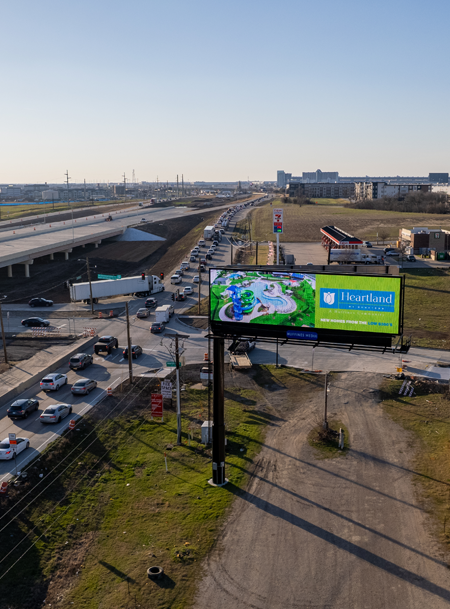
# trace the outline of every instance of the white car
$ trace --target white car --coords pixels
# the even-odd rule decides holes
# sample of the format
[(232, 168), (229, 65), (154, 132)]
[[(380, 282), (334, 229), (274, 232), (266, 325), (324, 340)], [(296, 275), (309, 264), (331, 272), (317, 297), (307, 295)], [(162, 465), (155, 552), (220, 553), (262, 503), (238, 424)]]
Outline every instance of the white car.
[(47, 375), (41, 380), (40, 385), (41, 389), (45, 391), (58, 391), (60, 387), (67, 384), (67, 376), (64, 374), (56, 373), (52, 373)]
[(187, 295), (193, 294), (193, 288), (190, 286), (186, 286), (183, 291), (184, 294)]
[(72, 413), (72, 406), (68, 404), (54, 404), (54, 405), (47, 407), (44, 411), (40, 416), (41, 423), (58, 423), (67, 416)]
[(193, 278), (193, 282), (195, 283), (199, 283), (200, 280), (199, 275), (195, 275)]
[[(14, 450), (10, 444), (9, 438), (6, 438), (0, 442), (0, 460), (8, 460), (14, 458)], [(16, 455), (29, 447), (30, 442), (28, 438), (24, 437), (16, 437), (17, 444), (15, 450)]]

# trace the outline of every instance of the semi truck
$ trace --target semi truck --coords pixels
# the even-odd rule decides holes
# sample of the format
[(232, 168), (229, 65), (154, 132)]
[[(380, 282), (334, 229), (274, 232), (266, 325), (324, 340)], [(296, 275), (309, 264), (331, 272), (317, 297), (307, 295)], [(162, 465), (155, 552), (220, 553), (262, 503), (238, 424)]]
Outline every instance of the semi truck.
[[(136, 276), (113, 280), (91, 281), (92, 291), (92, 298), (95, 304), (100, 299), (123, 295), (133, 294), (139, 297), (145, 297), (160, 292), (164, 291), (164, 286), (161, 282), (159, 277), (155, 276), (141, 276)], [(90, 302), (90, 286), (88, 281), (83, 283), (75, 283), (70, 286), (70, 296), (72, 301), (77, 301)]]
[(382, 264), (381, 256), (374, 254), (366, 254), (360, 250), (340, 249), (331, 249), (330, 254), (330, 264), (336, 262), (339, 264)]
[(215, 231), (215, 227), (213, 226), (206, 226), (204, 230), (204, 239), (207, 240), (212, 240), (214, 236)]

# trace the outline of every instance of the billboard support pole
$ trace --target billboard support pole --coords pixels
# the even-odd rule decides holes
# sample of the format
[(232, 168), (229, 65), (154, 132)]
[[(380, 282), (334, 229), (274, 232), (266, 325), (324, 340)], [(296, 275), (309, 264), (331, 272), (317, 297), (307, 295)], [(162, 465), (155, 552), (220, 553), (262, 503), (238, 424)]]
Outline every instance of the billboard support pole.
[(277, 233), (277, 261), (276, 263), (278, 267), (279, 264), (279, 233)]
[(213, 364), (214, 368), (213, 381), (213, 432), (212, 455), (212, 463), (213, 469), (212, 478), (208, 482), (214, 486), (224, 486), (228, 481), (225, 477), (225, 436), (224, 413), (224, 338), (213, 337)]
[(327, 412), (327, 400), (328, 382), (327, 373), (325, 373), (324, 392), (324, 412), (323, 429), (326, 430), (328, 429)]

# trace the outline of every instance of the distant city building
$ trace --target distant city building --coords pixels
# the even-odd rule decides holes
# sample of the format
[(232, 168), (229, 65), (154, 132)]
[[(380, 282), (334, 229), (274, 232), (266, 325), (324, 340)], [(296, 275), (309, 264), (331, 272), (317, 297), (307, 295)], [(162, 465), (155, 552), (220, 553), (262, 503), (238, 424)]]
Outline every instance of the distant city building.
[(280, 170), (278, 171), (277, 172), (277, 187), (280, 188), (284, 188), (289, 182), (293, 174), (289, 173), (285, 173), (284, 171)]
[(339, 182), (339, 172), (323, 172), (319, 169), (314, 172), (302, 172), (302, 181), (305, 182), (321, 183), (330, 182)]
[(371, 181), (355, 182), (355, 196), (356, 200), (360, 200), (367, 199), (371, 200), (376, 199), (380, 199), (384, 197), (403, 197), (409, 193), (417, 191), (422, 192), (431, 192), (432, 188), (431, 184), (396, 184), (385, 182)]
[(354, 198), (355, 186), (353, 183), (291, 183), (287, 186), (287, 192), (289, 197), (305, 196), (311, 198)]
[(448, 184), (449, 174), (447, 173), (429, 173), (429, 177), (428, 179), (430, 183), (435, 184)]

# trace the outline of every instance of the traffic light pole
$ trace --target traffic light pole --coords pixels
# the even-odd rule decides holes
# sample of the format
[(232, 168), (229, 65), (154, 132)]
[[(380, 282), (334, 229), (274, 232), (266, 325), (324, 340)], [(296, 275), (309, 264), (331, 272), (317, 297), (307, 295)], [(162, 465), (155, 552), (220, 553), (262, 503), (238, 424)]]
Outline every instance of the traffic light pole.
[(198, 315), (202, 314), (201, 313), (201, 285), (202, 281), (201, 270), (201, 265), (199, 260), (198, 272), (199, 274), (198, 293)]
[(224, 412), (224, 338), (213, 337), (213, 364), (214, 368), (213, 381), (213, 417), (214, 421), (213, 426), (213, 440), (212, 449), (213, 475), (209, 482), (212, 486), (224, 486), (228, 481), (225, 477), (225, 435)]

